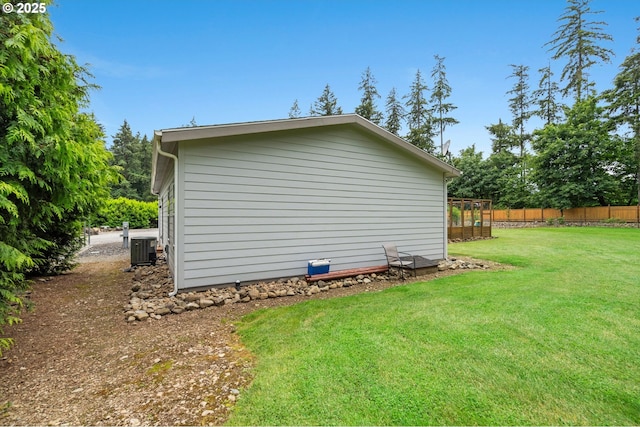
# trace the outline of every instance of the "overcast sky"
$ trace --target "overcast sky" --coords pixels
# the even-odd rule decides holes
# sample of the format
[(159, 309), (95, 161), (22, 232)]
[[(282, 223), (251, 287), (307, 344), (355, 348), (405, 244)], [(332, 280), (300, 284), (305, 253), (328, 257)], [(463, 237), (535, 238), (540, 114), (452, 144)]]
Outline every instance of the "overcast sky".
[[(92, 93), (91, 109), (106, 129), (108, 145), (125, 118), (134, 131), (151, 136), (154, 130), (187, 125), (194, 117), (198, 125), (205, 125), (286, 118), (295, 98), (305, 116), (328, 82), (344, 112), (353, 112), (360, 101), (358, 87), (363, 71), (369, 66), (378, 82), (378, 108), (383, 110), (386, 97), (393, 86), (401, 96), (406, 94), (418, 68), (430, 88), (435, 54), (443, 56), (452, 93), (449, 101), (458, 107), (452, 114), (461, 123), (444, 131), (454, 154), (473, 144), (487, 155), (491, 150), (486, 125), (511, 120), (506, 92), (514, 86), (510, 64), (530, 66), (530, 86), (538, 87), (538, 69), (547, 65), (551, 55), (543, 45), (551, 40), (566, 6), (565, 0), (514, 0), (326, 1), (304, 0), (287, 1), (159, 0), (61, 0), (49, 8), (56, 34), (63, 39), (59, 49), (76, 57), (79, 64), (88, 64), (102, 90)], [(590, 9), (604, 12), (592, 18), (609, 23), (605, 30), (614, 37), (614, 43), (602, 43), (616, 53), (612, 63), (595, 67), (591, 73), (599, 91), (610, 87), (619, 66), (635, 43), (637, 25), (633, 18), (640, 15), (640, 0), (593, 0)], [(563, 63), (550, 63), (559, 78)]]

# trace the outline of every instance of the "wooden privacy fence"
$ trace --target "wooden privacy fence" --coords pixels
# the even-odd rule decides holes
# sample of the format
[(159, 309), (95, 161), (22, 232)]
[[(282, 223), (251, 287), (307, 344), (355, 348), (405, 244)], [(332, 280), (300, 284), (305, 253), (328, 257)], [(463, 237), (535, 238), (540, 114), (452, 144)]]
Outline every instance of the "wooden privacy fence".
[(492, 220), (495, 222), (540, 222), (563, 217), (565, 222), (596, 222), (608, 220), (617, 220), (621, 222), (636, 223), (640, 222), (640, 206), (609, 206), (587, 207), (574, 208), (562, 210), (545, 208), (535, 208), (492, 210)]
[(448, 239), (460, 239), (465, 240), (478, 237), (491, 237), (492, 215), (492, 201), (488, 199), (466, 199), (448, 198), (447, 213)]

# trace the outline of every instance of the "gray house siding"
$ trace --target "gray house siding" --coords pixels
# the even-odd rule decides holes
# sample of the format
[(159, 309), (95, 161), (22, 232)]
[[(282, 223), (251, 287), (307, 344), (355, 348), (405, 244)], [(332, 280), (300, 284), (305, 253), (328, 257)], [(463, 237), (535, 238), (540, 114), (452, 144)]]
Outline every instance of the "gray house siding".
[(176, 230), (175, 223), (175, 199), (174, 176), (173, 171), (166, 176), (162, 184), (162, 188), (159, 197), (159, 242), (162, 248), (166, 248), (165, 253), (167, 257), (167, 263), (172, 274), (175, 274), (174, 267), (175, 245), (175, 234)]
[(381, 243), (396, 242), (400, 250), (435, 259), (446, 258), (445, 191), (443, 173), (381, 138), (351, 126), (318, 128), (182, 142), (179, 147), (178, 230), (182, 230), (179, 241), (179, 271), (176, 278), (180, 289), (244, 282), (262, 279), (305, 275), (308, 259), (332, 258), (331, 269), (336, 270), (386, 264)]

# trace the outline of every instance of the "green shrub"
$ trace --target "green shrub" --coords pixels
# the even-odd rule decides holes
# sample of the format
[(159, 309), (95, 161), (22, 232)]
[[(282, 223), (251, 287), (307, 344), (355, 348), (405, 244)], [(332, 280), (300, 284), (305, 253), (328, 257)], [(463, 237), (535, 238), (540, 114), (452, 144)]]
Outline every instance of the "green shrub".
[(611, 224), (618, 224), (625, 223), (625, 221), (619, 218), (612, 217), (612, 218), (605, 219), (601, 221), (602, 223)]
[(158, 202), (144, 202), (120, 197), (122, 198), (112, 199), (108, 200), (92, 222), (97, 226), (121, 227), (123, 222), (129, 222), (130, 229), (156, 227), (158, 219)]
[[(452, 221), (452, 225), (456, 226), (460, 225), (460, 221), (461, 213), (459, 208), (455, 206), (454, 205), (451, 209), (450, 213), (450, 217)], [(448, 206), (447, 208), (449, 212), (450, 207)]]
[(565, 220), (564, 216), (562, 216), (557, 219), (557, 223), (560, 225), (564, 225), (565, 224)]
[(53, 26), (47, 14), (6, 14), (0, 14), (0, 353), (11, 344), (11, 339), (2, 337), (3, 327), (19, 321), (20, 308), (26, 304), (23, 300), (24, 291), (28, 288), (28, 275), (65, 269), (71, 262), (68, 256), (78, 244), (76, 238), (81, 220), (95, 211), (98, 201), (108, 196), (110, 185), (116, 182), (117, 172), (110, 165), (111, 156), (105, 147), (103, 132), (92, 114), (87, 113), (90, 92), (95, 86), (87, 69), (77, 63), (74, 57), (58, 50)]
[(556, 221), (556, 219), (554, 218), (547, 218), (546, 221), (547, 225), (551, 226), (555, 225)]

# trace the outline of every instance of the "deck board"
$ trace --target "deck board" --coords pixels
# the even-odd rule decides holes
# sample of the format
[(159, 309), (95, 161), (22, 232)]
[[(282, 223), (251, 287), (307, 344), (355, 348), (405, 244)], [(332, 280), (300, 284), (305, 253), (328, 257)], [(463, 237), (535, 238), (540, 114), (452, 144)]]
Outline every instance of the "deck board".
[(305, 277), (308, 282), (312, 282), (322, 280), (329, 280), (349, 277), (368, 274), (377, 273), (382, 273), (388, 270), (388, 265), (382, 265), (380, 266), (367, 267), (341, 270), (322, 274), (312, 275), (311, 276), (307, 275)]

